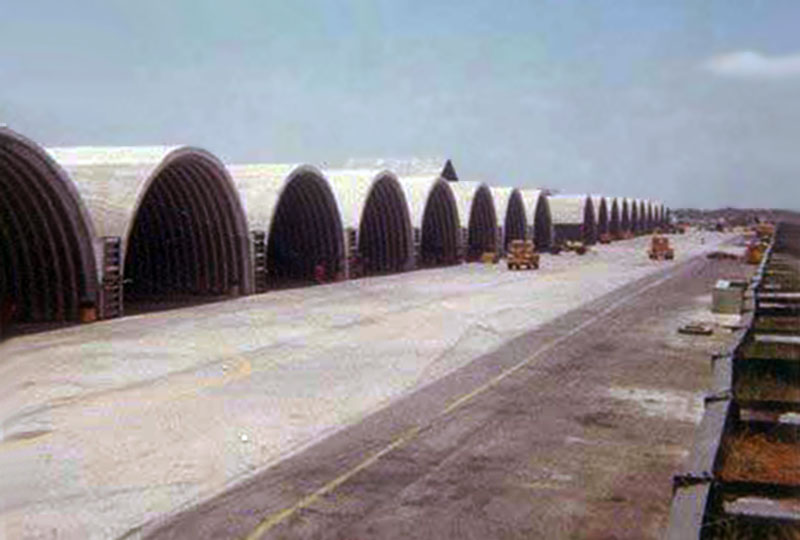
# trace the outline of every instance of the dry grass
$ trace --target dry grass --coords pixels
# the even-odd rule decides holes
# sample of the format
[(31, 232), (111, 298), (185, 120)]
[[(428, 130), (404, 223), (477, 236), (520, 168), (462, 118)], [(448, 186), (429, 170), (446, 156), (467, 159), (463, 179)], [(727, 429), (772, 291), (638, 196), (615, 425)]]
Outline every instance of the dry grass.
[(771, 483), (785, 485), (800, 485), (800, 446), (795, 442), (782, 441), (772, 434), (742, 432), (734, 435), (726, 442), (724, 459), (719, 476), (724, 481)]

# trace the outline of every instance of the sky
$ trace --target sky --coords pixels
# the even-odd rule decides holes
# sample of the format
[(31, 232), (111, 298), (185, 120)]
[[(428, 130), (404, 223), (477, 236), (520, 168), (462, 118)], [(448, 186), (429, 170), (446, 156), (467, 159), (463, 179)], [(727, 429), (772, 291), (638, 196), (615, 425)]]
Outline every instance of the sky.
[(451, 156), (461, 178), (501, 185), (548, 187), (566, 193), (588, 192), (659, 199), (673, 207), (772, 207), (800, 209), (800, 3), (795, 0), (451, 0), (73, 0), (12, 2), (0, 0), (0, 121), (45, 146), (187, 144), (205, 147), (227, 162), (297, 162), (334, 165), (349, 158)]

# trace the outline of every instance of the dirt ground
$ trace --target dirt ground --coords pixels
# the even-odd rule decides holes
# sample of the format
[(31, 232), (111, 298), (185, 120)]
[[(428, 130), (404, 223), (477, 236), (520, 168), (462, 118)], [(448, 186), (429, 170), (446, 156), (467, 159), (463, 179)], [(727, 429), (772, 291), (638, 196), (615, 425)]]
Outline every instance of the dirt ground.
[[(706, 233), (672, 237), (677, 253), (676, 262), (656, 264), (645, 257), (647, 237), (600, 247), (582, 258), (571, 254), (545, 257), (540, 272), (509, 272), (500, 266), (466, 265), (280, 292), (161, 313), (155, 313), (17, 338), (4, 345), (0, 362), (1, 470), (5, 471), (0, 496), (0, 529), (9, 538), (112, 538), (174, 510), (209, 497), (292, 456), (464, 366), (516, 338), (636, 280), (666, 270), (732, 237)], [(700, 417), (695, 386), (662, 393), (657, 385), (629, 384), (624, 376), (604, 386), (603, 405), (581, 421), (588, 432), (603, 431), (625, 403), (646, 416), (670, 414), (690, 423)], [(534, 393), (544, 407), (577, 383), (545, 387)], [(661, 378), (701, 377), (676, 361), (668, 371), (653, 369)], [(681, 316), (688, 320), (706, 312), (711, 297), (698, 297)], [(671, 336), (670, 350), (697, 351), (692, 338)], [(591, 356), (617, 358), (618, 350), (604, 351), (601, 339)], [(580, 370), (569, 381), (584, 381)], [(658, 326), (657, 313), (648, 319)], [(608, 460), (620, 458), (609, 450)]]

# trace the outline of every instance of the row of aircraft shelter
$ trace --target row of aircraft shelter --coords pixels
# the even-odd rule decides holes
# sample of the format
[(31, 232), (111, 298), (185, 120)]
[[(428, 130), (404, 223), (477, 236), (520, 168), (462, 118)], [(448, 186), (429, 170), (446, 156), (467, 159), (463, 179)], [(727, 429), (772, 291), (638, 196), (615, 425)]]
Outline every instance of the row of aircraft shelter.
[(322, 169), (307, 165), (225, 165), (211, 153), (195, 147), (83, 147), (46, 149), (11, 129), (0, 126), (0, 296), (14, 300), (21, 322), (77, 321), (82, 310), (93, 308), (102, 319), (123, 315), (123, 304), (193, 301), (203, 298), (243, 295), (312, 281), (322, 267), (329, 279), (345, 279), (476, 260), (485, 252), (503, 252), (512, 239), (532, 239), (540, 252), (568, 239), (594, 244), (601, 235), (617, 240), (649, 232), (668, 220), (668, 210), (658, 202), (631, 198), (588, 195), (552, 195), (540, 190), (496, 186), (459, 179), (450, 160), (432, 167), (409, 163), (387, 168)]

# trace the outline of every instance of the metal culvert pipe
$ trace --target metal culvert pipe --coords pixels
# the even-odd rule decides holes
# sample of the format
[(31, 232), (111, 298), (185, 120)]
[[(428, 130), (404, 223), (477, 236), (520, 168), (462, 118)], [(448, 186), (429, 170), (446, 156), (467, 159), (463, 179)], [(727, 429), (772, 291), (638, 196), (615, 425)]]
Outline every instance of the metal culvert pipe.
[(485, 252), (496, 252), (497, 221), (493, 198), (490, 190), (486, 185), (482, 185), (476, 190), (470, 213), (468, 227), (468, 249), (467, 260), (475, 260)]
[(310, 171), (302, 171), (289, 181), (280, 195), (269, 232), (267, 248), (267, 271), (270, 285), (276, 287), (313, 283), (316, 265), (321, 264), (325, 267), (326, 279), (336, 278), (343, 270), (344, 245), (342, 224), (332, 192), (324, 179)]
[(428, 197), (425, 208), (422, 225), (421, 254), (421, 262), (423, 266), (431, 266), (447, 264), (455, 264), (458, 260), (458, 218), (457, 207), (451, 191), (447, 187), (446, 181), (438, 180), (432, 189)]
[(16, 307), (15, 319), (20, 322), (62, 322), (78, 320), (80, 303), (95, 302), (97, 293), (96, 268), (92, 245), (92, 227), (75, 189), (66, 175), (38, 145), (10, 130), (0, 128), (0, 298), (13, 302)]
[(358, 251), (362, 259), (365, 273), (370, 274), (404, 271), (407, 267), (411, 256), (411, 237), (412, 233), (408, 209), (402, 189), (394, 177), (387, 174), (377, 179), (371, 190), (364, 207), (359, 227), (359, 242)]

